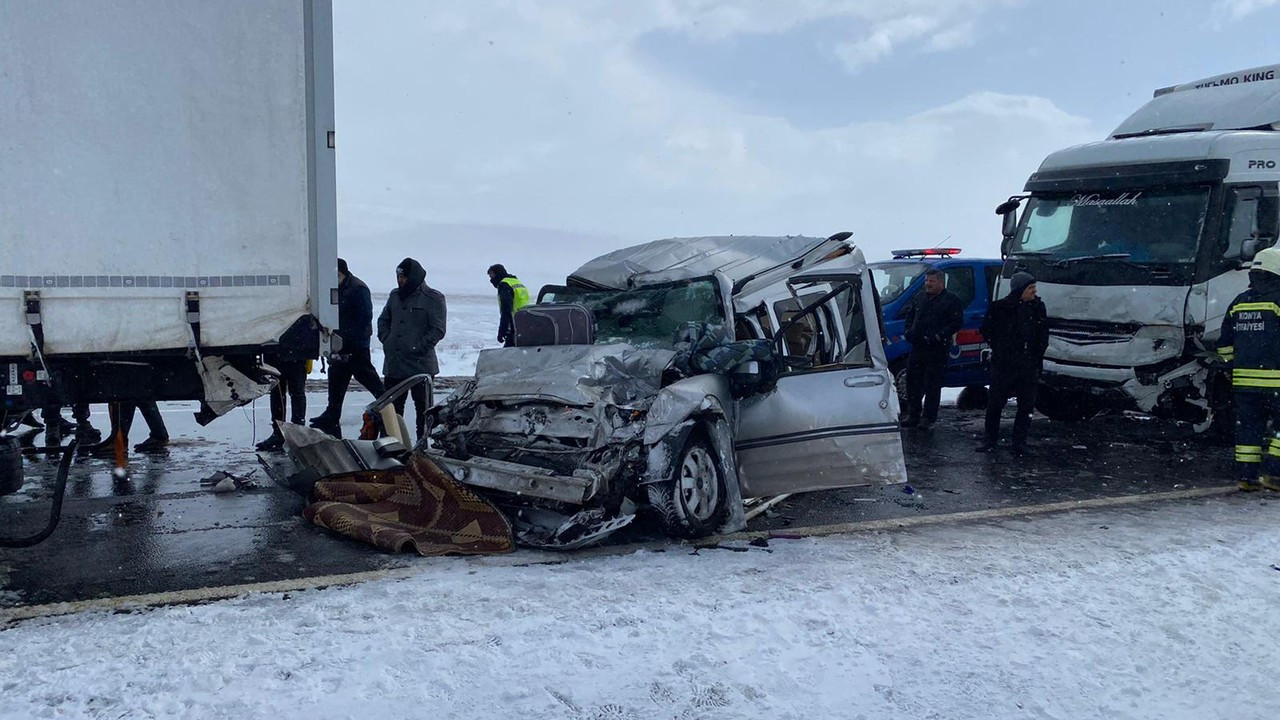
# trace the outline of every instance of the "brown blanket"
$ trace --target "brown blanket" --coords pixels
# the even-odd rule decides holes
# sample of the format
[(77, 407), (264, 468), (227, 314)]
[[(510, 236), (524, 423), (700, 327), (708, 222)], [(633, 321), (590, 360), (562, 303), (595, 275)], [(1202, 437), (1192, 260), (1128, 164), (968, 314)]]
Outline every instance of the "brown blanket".
[(422, 556), (457, 554), (499, 554), (513, 551), (515, 547), (511, 524), (497, 508), (456, 481), (451, 475), (425, 456), (414, 453), (406, 467), (382, 471), (362, 471), (331, 476), (316, 483), (312, 495), (313, 502), (304, 509), (304, 516), (317, 525), (392, 552), (403, 552), (409, 544)]

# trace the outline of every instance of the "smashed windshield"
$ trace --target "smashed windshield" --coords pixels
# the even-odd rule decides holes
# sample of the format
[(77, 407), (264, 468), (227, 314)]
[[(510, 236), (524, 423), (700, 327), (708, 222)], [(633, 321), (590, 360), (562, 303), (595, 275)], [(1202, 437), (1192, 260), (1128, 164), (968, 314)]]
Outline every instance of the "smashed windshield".
[(691, 322), (721, 325), (725, 322), (717, 288), (713, 280), (706, 279), (625, 291), (557, 287), (547, 289), (540, 301), (546, 303), (575, 303), (584, 305), (592, 312), (596, 325), (596, 344), (623, 342), (642, 348), (673, 348), (676, 331)]
[(1197, 257), (1198, 245), (1208, 208), (1209, 192), (1207, 187), (1097, 193), (1079, 193), (1063, 196), (1040, 196), (1031, 198), (1025, 212), (1025, 218), (1010, 250), (1012, 254), (1024, 253), (1049, 256), (1056, 260), (1070, 263), (1112, 258), (1137, 263), (1193, 263)]
[(878, 263), (871, 266), (871, 270), (876, 288), (879, 294), (881, 303), (886, 305), (896, 301), (917, 278), (929, 268), (925, 264), (918, 262), (904, 262), (902, 263)]

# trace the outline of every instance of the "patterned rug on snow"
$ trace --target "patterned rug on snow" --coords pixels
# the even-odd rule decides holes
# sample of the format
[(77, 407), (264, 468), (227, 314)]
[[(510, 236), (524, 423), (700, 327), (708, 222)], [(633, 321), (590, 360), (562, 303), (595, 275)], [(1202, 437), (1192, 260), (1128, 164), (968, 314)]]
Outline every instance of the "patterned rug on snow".
[(448, 473), (424, 455), (414, 454), (405, 467), (388, 470), (361, 471), (331, 476), (315, 484), (311, 502), (302, 513), (314, 524), (391, 552), (403, 552), (411, 546), (422, 556), (498, 554), (512, 552), (515, 546), (512, 528), (506, 517), (493, 505), (458, 482)]

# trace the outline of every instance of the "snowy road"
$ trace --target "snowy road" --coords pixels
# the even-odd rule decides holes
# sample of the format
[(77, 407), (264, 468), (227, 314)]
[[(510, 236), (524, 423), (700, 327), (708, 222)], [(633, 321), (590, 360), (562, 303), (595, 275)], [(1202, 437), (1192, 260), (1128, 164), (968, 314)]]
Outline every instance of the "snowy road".
[[(167, 456), (137, 458), (129, 481), (113, 481), (107, 460), (81, 460), (74, 465), (62, 524), (48, 541), (30, 550), (0, 551), (0, 617), (6, 607), (191, 590), (416, 567), (418, 557), (388, 555), (311, 526), (300, 518), (303, 498), (267, 481), (256, 489), (216, 496), (199, 479), (220, 468), (244, 475), (258, 468), (252, 442), (263, 437), (268, 421), (264, 402), (199, 429), (191, 420), (191, 408), (174, 403), (163, 406), (176, 442)], [(1190, 442), (1173, 427), (1124, 417), (1102, 418), (1088, 424), (1060, 425), (1040, 421), (1035, 428), (1036, 455), (1021, 461), (972, 453), (980, 420), (977, 414), (946, 408), (934, 431), (904, 433), (912, 494), (900, 486), (855, 488), (793, 497), (752, 523), (752, 529), (787, 534), (804, 527), (903, 521), (972, 512), (1016, 512), (1048, 504), (1196, 491), (1224, 486), (1230, 455), (1227, 449)], [(28, 464), (29, 484), (20, 495), (0, 498), (0, 511), (13, 520), (7, 532), (37, 528), (47, 507), (49, 463)], [(623, 543), (659, 537), (651, 523), (640, 522), (617, 538)], [(369, 396), (361, 393), (349, 398), (345, 427), (357, 427), (359, 409)], [(321, 395), (311, 394), (312, 407), (319, 407)]]
[(741, 718), (1272, 718), (1280, 700), (1273, 670), (1279, 666), (1280, 502), (1238, 495), (1217, 499), (819, 539), (772, 542), (764, 549), (649, 552), (519, 567), (517, 557), (423, 561), (411, 579), (122, 614), (95, 613), (23, 623), (0, 633), (0, 717), (131, 718)]

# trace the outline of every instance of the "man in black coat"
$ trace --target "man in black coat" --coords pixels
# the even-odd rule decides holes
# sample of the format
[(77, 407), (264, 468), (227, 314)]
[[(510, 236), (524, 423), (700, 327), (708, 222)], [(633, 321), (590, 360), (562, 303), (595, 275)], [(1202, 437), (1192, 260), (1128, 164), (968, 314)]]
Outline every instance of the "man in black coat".
[(307, 316), (299, 319), (283, 334), (273, 350), (263, 355), (263, 362), (279, 371), (279, 378), (270, 395), (270, 413), (273, 431), (269, 437), (255, 445), (258, 451), (281, 451), (285, 442), (279, 426), (286, 420), (286, 409), (290, 423), (300, 425), (305, 424), (307, 363), (319, 356), (319, 330), (313, 317)]
[(345, 397), (352, 377), (377, 398), (386, 391), (381, 378), (371, 362), (370, 343), (372, 332), (373, 311), (370, 290), (364, 282), (350, 273), (347, 262), (339, 257), (338, 264), (339, 325), (336, 333), (341, 340), (341, 348), (330, 356), (330, 363), (327, 407), (321, 414), (311, 420), (311, 426), (340, 437), (339, 424)]
[(963, 305), (958, 296), (946, 290), (943, 273), (935, 269), (926, 271), (924, 292), (918, 294), (905, 311), (905, 337), (912, 345), (907, 368), (908, 418), (902, 423), (903, 427), (917, 427), (927, 430), (936, 422), (940, 400), (940, 396), (954, 335), (960, 330), (963, 324)]
[(997, 445), (1002, 411), (1011, 397), (1017, 397), (1017, 410), (1012, 439), (1012, 452), (1019, 456), (1027, 454), (1026, 442), (1037, 393), (1043, 360), (1049, 337), (1046, 307), (1037, 295), (1035, 278), (1027, 272), (1017, 272), (1011, 279), (1011, 291), (1005, 298), (992, 302), (980, 331), (991, 349), (991, 379), (985, 425), (985, 441), (976, 451), (986, 453), (993, 452)]
[[(397, 267), (397, 289), (392, 291), (377, 323), (377, 332), (384, 351), (384, 384), (389, 388), (418, 374), (438, 375), (439, 369), (435, 346), (445, 336), (447, 327), (446, 302), (442, 293), (425, 284), (426, 271), (415, 259), (405, 258)], [(425, 430), (426, 390), (425, 385), (416, 385), (411, 392), (415, 404), (417, 436), (420, 440)], [(402, 396), (394, 402), (397, 412), (403, 415), (406, 404), (406, 398)]]

